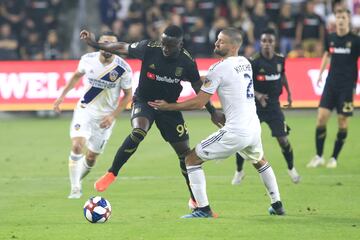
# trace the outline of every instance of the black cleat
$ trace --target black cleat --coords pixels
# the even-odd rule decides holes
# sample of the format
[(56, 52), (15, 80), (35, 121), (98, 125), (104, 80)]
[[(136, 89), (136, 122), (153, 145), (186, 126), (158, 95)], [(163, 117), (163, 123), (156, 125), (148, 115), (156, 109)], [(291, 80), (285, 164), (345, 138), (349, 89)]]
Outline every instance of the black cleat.
[(272, 206), (268, 209), (270, 215), (285, 215), (285, 211), (282, 205), (281, 201), (278, 201), (276, 202), (270, 205)]

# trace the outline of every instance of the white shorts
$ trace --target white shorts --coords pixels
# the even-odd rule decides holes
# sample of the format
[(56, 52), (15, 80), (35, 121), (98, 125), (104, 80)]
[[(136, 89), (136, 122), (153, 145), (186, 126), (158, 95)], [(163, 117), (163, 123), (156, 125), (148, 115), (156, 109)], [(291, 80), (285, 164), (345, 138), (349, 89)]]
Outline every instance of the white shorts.
[(86, 138), (86, 145), (89, 150), (95, 153), (102, 153), (108, 140), (112, 134), (112, 130), (115, 124), (115, 120), (110, 127), (105, 129), (100, 127), (100, 122), (101, 124), (102, 117), (95, 117), (91, 114), (85, 109), (80, 108), (76, 108), (73, 114), (73, 118), (70, 127), (70, 138), (78, 137), (82, 137)]
[(231, 156), (237, 152), (246, 160), (256, 163), (264, 157), (263, 149), (261, 139), (261, 130), (254, 133), (250, 135), (242, 135), (234, 133), (224, 129), (221, 129), (216, 132), (212, 134), (206, 139), (202, 141), (196, 146), (195, 150), (198, 157), (205, 161), (208, 160), (225, 159)]

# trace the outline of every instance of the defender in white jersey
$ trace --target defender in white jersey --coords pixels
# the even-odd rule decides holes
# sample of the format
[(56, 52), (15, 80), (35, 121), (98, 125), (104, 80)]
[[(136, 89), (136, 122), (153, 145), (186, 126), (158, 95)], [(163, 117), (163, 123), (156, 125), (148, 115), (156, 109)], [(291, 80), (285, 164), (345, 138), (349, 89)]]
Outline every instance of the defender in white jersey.
[[(69, 174), (71, 185), (71, 191), (68, 198), (80, 198), (82, 194), (81, 189), (81, 179), (85, 177), (94, 165), (96, 161), (97, 156), (102, 153), (110, 136), (115, 123), (115, 119), (126, 106), (131, 99), (132, 95), (132, 71), (129, 65), (120, 57), (104, 51), (90, 53), (83, 55), (79, 63), (76, 71), (64, 89), (61, 95), (54, 103), (54, 110), (60, 113), (60, 105), (63, 101), (66, 95), (79, 81), (84, 75), (84, 81), (86, 86), (86, 90), (83, 96), (78, 102), (74, 111), (73, 117), (70, 128), (70, 135), (72, 142), (72, 147), (69, 159)], [(117, 37), (111, 33), (105, 33), (99, 37), (99, 42), (117, 42)], [(87, 151), (85, 157), (82, 153), (86, 145)], [(119, 101), (121, 90), (124, 94), (120, 102)]]
[(227, 158), (237, 152), (242, 155), (245, 159), (251, 161), (260, 174), (271, 200), (270, 214), (279, 215), (285, 214), (280, 198), (278, 187), (274, 173), (270, 165), (265, 161), (263, 151), (261, 140), (261, 132), (260, 123), (256, 113), (251, 64), (243, 57), (237, 55), (242, 42), (241, 34), (235, 28), (228, 28), (221, 31), (215, 44), (214, 52), (223, 58), (222, 60), (215, 64), (210, 68), (200, 92), (197, 96), (184, 102), (178, 103), (168, 103), (162, 100), (157, 100), (153, 102), (149, 102), (149, 105), (160, 110), (189, 110), (202, 108), (212, 95), (217, 91), (225, 116), (225, 121), (222, 128), (218, 131), (199, 143), (186, 157), (186, 164), (192, 191), (199, 207), (190, 214), (183, 216), (183, 218), (199, 218), (218, 217), (211, 211), (206, 192), (206, 182), (204, 172), (201, 165), (204, 161), (210, 160)]

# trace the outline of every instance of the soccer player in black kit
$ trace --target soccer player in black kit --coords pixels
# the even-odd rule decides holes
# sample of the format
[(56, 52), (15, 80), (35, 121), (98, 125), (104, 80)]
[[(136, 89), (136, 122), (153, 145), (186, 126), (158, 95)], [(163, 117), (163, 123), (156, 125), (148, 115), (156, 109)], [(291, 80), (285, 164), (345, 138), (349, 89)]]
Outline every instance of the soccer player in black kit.
[[(253, 70), (254, 88), (255, 92), (257, 112), (260, 122), (266, 122), (270, 128), (272, 133), (272, 136), (276, 138), (280, 146), (288, 167), (288, 173), (294, 183), (298, 183), (300, 181), (300, 177), (294, 166), (293, 151), (287, 136), (289, 133), (289, 128), (285, 122), (285, 118), (280, 106), (279, 97), (282, 92), (282, 88), (285, 87), (288, 95), (288, 103), (287, 107), (291, 107), (292, 100), (290, 91), (285, 73), (285, 58), (275, 52), (276, 37), (274, 30), (269, 28), (264, 30), (261, 35), (260, 40), (261, 48), (260, 52), (255, 54), (250, 60)], [(243, 166), (244, 160), (237, 152), (236, 157), (236, 161), (237, 169), (231, 183), (234, 185), (240, 184), (245, 175), (244, 176)]]
[[(117, 54), (125, 54), (141, 60), (142, 62), (139, 84), (135, 92), (133, 100), (131, 117), (132, 131), (118, 150), (116, 154), (112, 165), (106, 174), (95, 182), (95, 189), (100, 192), (105, 191), (116, 178), (120, 169), (132, 155), (136, 150), (139, 144), (143, 141), (154, 121), (162, 136), (165, 141), (169, 142), (179, 157), (182, 173), (186, 180), (191, 197), (189, 203), (189, 208), (196, 208), (196, 202), (189, 185), (189, 181), (185, 164), (185, 156), (190, 151), (188, 131), (181, 112), (177, 111), (173, 112), (156, 110), (149, 106), (147, 102), (162, 99), (172, 103), (176, 102), (182, 90), (181, 81), (190, 81), (194, 90), (198, 92), (202, 85), (196, 63), (189, 53), (183, 47), (183, 31), (178, 27), (173, 25), (167, 27), (161, 37), (160, 41), (155, 41), (145, 40), (130, 44), (122, 42), (103, 44), (99, 44), (94, 40), (94, 36), (87, 31), (83, 31), (79, 34), (81, 39), (85, 39), (88, 45)], [(224, 115), (209, 103), (205, 106), (211, 114), (211, 118), (215, 124), (224, 121)]]
[(326, 125), (331, 115), (331, 111), (335, 108), (338, 116), (338, 130), (332, 154), (330, 159), (325, 166), (328, 168), (336, 168), (338, 156), (347, 136), (348, 121), (348, 117), (352, 116), (353, 112), (353, 95), (355, 91), (358, 74), (357, 62), (360, 52), (360, 37), (350, 32), (350, 20), (351, 18), (350, 11), (346, 9), (337, 9), (335, 13), (336, 32), (329, 34), (325, 42), (325, 51), (323, 55), (318, 82), (318, 86), (322, 80), (322, 74), (327, 65), (329, 57), (331, 57), (330, 67), (329, 71), (319, 105), (316, 126), (316, 155), (307, 165), (307, 167), (313, 168), (326, 164), (323, 156), (323, 152), (326, 135)]

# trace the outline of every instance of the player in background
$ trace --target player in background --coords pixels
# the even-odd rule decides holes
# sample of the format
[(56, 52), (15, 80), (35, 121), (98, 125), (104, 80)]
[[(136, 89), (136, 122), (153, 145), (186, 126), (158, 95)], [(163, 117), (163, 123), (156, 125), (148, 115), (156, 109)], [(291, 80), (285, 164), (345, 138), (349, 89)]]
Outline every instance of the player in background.
[[(176, 102), (182, 90), (181, 81), (189, 81), (197, 93), (202, 85), (196, 63), (190, 54), (183, 47), (183, 33), (181, 28), (173, 25), (167, 27), (161, 37), (160, 41), (145, 40), (131, 44), (120, 42), (109, 44), (98, 44), (93, 40), (93, 35), (87, 31), (82, 31), (81, 36), (89, 45), (98, 48), (118, 54), (125, 54), (134, 58), (140, 59), (142, 62), (139, 84), (134, 94), (131, 119), (132, 131), (117, 151), (111, 167), (105, 175), (96, 181), (95, 186), (96, 190), (101, 192), (106, 190), (109, 186), (116, 178), (121, 168), (136, 151), (140, 143), (143, 141), (154, 122), (159, 130), (164, 140), (168, 142), (175, 151), (179, 159), (182, 173), (187, 183), (190, 193), (189, 208), (196, 208), (195, 198), (191, 192), (185, 164), (185, 156), (190, 151), (188, 130), (181, 112), (177, 111), (173, 112), (153, 110), (146, 102), (158, 99), (164, 99), (170, 102)], [(221, 122), (224, 116), (209, 103), (206, 106), (212, 117), (214, 123)]]
[[(111, 53), (102, 50), (97, 52), (88, 53), (82, 56), (77, 69), (57, 100), (54, 103), (54, 110), (60, 114), (60, 106), (68, 92), (78, 83), (84, 75), (87, 89), (83, 96), (78, 102), (75, 108), (70, 128), (70, 134), (72, 146), (69, 158), (69, 174), (71, 186), (71, 191), (68, 198), (80, 198), (82, 194), (81, 187), (81, 181), (90, 171), (93, 167), (99, 154), (102, 153), (111, 134), (115, 123), (115, 119), (131, 100), (132, 94), (132, 71), (129, 65), (121, 58)], [(117, 37), (111, 33), (103, 33), (99, 39), (99, 43), (117, 42)], [(121, 101), (119, 101), (121, 89), (124, 93)], [(85, 145), (87, 150), (84, 156)]]
[(150, 101), (149, 105), (160, 110), (176, 110), (174, 111), (201, 109), (211, 96), (217, 91), (226, 118), (226, 122), (222, 122), (223, 126), (222, 128), (197, 145), (186, 157), (186, 167), (188, 172), (191, 188), (198, 204), (198, 208), (190, 214), (183, 216), (183, 218), (208, 218), (217, 216), (211, 210), (206, 192), (206, 180), (202, 165), (204, 161), (227, 158), (237, 152), (245, 159), (251, 161), (260, 174), (271, 200), (270, 214), (280, 215), (284, 215), (285, 212), (280, 199), (280, 195), (275, 175), (269, 163), (265, 161), (263, 151), (261, 139), (261, 126), (256, 111), (251, 65), (245, 57), (238, 56), (238, 52), (242, 42), (242, 38), (240, 32), (234, 28), (229, 28), (221, 31), (215, 44), (214, 53), (222, 57), (220, 61), (211, 66), (205, 80), (201, 90), (196, 97), (180, 103), (168, 103), (163, 100)]
[[(300, 182), (300, 177), (294, 166), (294, 160), (292, 147), (287, 137), (290, 129), (286, 123), (285, 118), (280, 105), (279, 98), (282, 93), (283, 86), (286, 89), (288, 98), (288, 104), (284, 107), (291, 107), (292, 102), (290, 89), (288, 83), (285, 73), (285, 57), (276, 53), (275, 51), (276, 39), (275, 31), (272, 29), (265, 29), (262, 33), (260, 38), (261, 50), (250, 59), (253, 71), (254, 87), (257, 112), (260, 122), (266, 122), (270, 128), (272, 133), (272, 136), (276, 138), (280, 146), (283, 155), (286, 161), (289, 175), (294, 184)], [(243, 168), (244, 159), (242, 158), (240, 154), (236, 154), (236, 161), (237, 169), (232, 180), (232, 185), (240, 184), (245, 175)]]
[(322, 75), (331, 57), (330, 67), (323, 92), (321, 98), (318, 110), (315, 138), (316, 144), (316, 155), (306, 166), (310, 168), (314, 168), (325, 164), (323, 156), (323, 152), (326, 135), (326, 126), (334, 107), (337, 111), (338, 121), (338, 130), (332, 154), (330, 159), (325, 166), (328, 168), (336, 168), (338, 157), (347, 136), (347, 131), (349, 122), (348, 117), (352, 116), (353, 112), (353, 97), (356, 87), (358, 72), (357, 62), (360, 54), (360, 37), (350, 32), (351, 15), (349, 10), (345, 9), (337, 9), (335, 12), (335, 17), (336, 31), (328, 35), (324, 43), (325, 50), (322, 59), (319, 76), (317, 83), (319, 85), (322, 81)]

